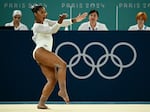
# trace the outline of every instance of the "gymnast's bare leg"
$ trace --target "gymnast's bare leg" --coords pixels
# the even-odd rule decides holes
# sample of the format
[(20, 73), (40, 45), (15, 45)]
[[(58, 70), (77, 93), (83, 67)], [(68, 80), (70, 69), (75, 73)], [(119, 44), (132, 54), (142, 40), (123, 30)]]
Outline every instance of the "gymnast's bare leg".
[[(58, 95), (63, 98), (63, 100), (67, 103), (69, 103), (69, 98), (66, 87), (66, 63), (59, 57), (52, 52), (50, 52), (41, 47), (36, 50), (35, 55), (36, 60), (40, 66), (40, 67), (42, 71), (42, 72), (46, 78), (47, 80), (47, 82), (44, 87), (39, 101), (38, 108), (41, 109), (47, 109), (47, 105), (46, 107), (45, 103), (51, 94), (55, 86), (57, 81), (58, 81), (59, 87), (60, 91), (59, 89)], [(57, 67), (57, 71), (56, 69)]]

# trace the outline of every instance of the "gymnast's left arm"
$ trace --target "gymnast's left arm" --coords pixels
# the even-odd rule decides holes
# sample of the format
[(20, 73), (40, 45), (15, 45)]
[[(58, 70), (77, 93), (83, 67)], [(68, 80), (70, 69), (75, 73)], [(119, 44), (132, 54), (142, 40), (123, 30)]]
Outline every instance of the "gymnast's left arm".
[(88, 14), (86, 12), (82, 14), (77, 16), (77, 17), (70, 19), (64, 19), (62, 23), (61, 22), (61, 27), (65, 27), (74, 23), (79, 22), (85, 19)]

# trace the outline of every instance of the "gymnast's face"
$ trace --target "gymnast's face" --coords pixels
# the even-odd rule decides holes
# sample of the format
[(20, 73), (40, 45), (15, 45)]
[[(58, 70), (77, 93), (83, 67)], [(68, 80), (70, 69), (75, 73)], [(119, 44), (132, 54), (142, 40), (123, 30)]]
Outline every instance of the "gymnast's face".
[(43, 23), (43, 22), (46, 18), (47, 17), (47, 13), (44, 7), (40, 8), (36, 13), (34, 13), (36, 20), (37, 23)]

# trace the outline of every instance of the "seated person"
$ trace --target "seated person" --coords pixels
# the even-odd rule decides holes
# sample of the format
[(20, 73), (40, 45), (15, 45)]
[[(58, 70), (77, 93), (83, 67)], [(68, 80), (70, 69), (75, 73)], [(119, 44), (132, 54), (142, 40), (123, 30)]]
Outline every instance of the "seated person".
[(12, 22), (4, 24), (6, 25), (4, 26), (14, 26), (14, 30), (28, 30), (28, 27), (22, 23), (21, 22), (22, 12), (19, 10), (14, 10), (12, 15), (13, 19)]
[(80, 32), (81, 30), (88, 31), (107, 31), (108, 30), (105, 24), (98, 22), (99, 14), (97, 10), (92, 10), (88, 13), (89, 19), (89, 21), (81, 24), (78, 29)]
[(137, 12), (136, 19), (137, 24), (135, 25), (130, 26), (128, 30), (131, 31), (146, 30), (144, 31), (149, 30), (150, 30), (150, 27), (146, 26), (144, 23), (146, 22), (147, 18), (147, 14), (144, 12), (139, 12), (138, 14)]

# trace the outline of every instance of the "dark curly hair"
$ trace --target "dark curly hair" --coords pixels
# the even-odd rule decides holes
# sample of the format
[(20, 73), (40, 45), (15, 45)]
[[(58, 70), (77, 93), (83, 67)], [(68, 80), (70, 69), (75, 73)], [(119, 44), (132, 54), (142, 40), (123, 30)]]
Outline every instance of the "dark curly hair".
[(38, 4), (34, 5), (31, 7), (31, 9), (33, 13), (37, 13), (38, 10), (42, 8), (45, 8), (41, 5), (36, 5)]

